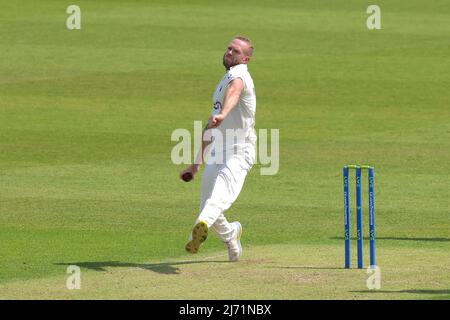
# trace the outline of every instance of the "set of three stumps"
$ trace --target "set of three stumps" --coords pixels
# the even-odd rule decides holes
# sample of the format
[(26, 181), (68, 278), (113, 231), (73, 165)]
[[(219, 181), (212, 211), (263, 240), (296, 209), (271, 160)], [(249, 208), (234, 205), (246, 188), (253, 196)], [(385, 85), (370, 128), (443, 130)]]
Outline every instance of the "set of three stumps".
[(355, 170), (356, 200), (356, 231), (357, 253), (357, 266), (360, 270), (364, 267), (363, 258), (363, 208), (362, 177), (362, 171), (367, 169), (368, 189), (368, 201), (369, 223), (370, 267), (373, 268), (376, 266), (376, 254), (375, 217), (375, 186), (374, 169), (372, 166), (364, 165), (346, 165), (343, 169), (344, 201), (344, 224), (345, 232), (344, 236), (345, 242), (345, 268), (351, 268), (351, 220), (350, 187), (350, 183), (349, 170)]

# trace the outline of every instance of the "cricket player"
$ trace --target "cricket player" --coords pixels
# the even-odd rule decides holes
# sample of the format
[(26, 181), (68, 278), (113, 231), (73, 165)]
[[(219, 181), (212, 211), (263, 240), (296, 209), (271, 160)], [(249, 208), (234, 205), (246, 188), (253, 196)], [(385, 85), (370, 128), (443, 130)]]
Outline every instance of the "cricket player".
[(253, 53), (253, 46), (250, 40), (244, 37), (235, 37), (229, 44), (223, 56), (223, 63), (226, 73), (216, 88), (213, 98), (213, 110), (203, 133), (202, 146), (198, 153), (195, 163), (180, 173), (180, 177), (186, 174), (194, 176), (199, 170), (205, 159), (208, 152), (210, 156), (206, 162), (203, 174), (200, 207), (200, 211), (185, 248), (189, 253), (197, 253), (201, 245), (206, 239), (211, 228), (227, 246), (228, 250), (229, 261), (235, 262), (239, 260), (242, 254), (242, 248), (240, 240), (242, 233), (242, 225), (237, 221), (229, 223), (224, 214), (237, 198), (243, 186), (247, 174), (255, 162), (256, 148), (255, 115), (256, 111), (256, 100), (254, 84), (247, 67)]

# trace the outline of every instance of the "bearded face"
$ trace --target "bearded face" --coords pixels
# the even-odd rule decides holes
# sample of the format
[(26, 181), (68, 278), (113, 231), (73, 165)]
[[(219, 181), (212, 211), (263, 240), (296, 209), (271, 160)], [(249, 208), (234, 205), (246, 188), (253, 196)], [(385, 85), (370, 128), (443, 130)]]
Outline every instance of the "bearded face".
[(234, 66), (242, 63), (246, 63), (249, 61), (249, 57), (246, 53), (248, 48), (248, 44), (238, 39), (234, 39), (228, 46), (223, 56), (223, 64), (227, 70)]
[(228, 70), (232, 67), (241, 63), (238, 59), (237, 57), (233, 57), (232, 55), (228, 55), (226, 52), (223, 57), (223, 65), (225, 66), (226, 70)]

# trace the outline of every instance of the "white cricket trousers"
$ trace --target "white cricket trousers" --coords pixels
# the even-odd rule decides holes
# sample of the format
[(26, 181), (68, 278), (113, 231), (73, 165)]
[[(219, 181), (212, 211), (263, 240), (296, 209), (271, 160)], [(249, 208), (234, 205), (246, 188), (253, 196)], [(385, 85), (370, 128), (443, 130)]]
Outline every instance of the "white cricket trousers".
[(210, 163), (206, 164), (203, 174), (202, 181), (202, 190), (200, 206), (200, 213), (195, 223), (201, 221), (205, 221), (209, 227), (216, 233), (223, 242), (227, 242), (232, 239), (234, 230), (231, 224), (229, 223), (224, 215), (224, 211), (230, 208), (238, 196), (242, 188), (247, 174), (253, 165), (255, 157), (255, 149), (247, 146), (245, 154), (234, 154), (228, 157), (223, 164)]

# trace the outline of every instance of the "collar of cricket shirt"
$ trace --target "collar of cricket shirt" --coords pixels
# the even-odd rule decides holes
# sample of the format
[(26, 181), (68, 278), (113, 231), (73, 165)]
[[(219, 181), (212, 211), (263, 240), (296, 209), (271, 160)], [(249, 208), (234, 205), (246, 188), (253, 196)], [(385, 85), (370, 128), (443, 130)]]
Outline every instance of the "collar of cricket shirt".
[(230, 71), (234, 69), (235, 68), (245, 68), (243, 69), (247, 70), (247, 64), (240, 64), (236, 65), (230, 68)]

